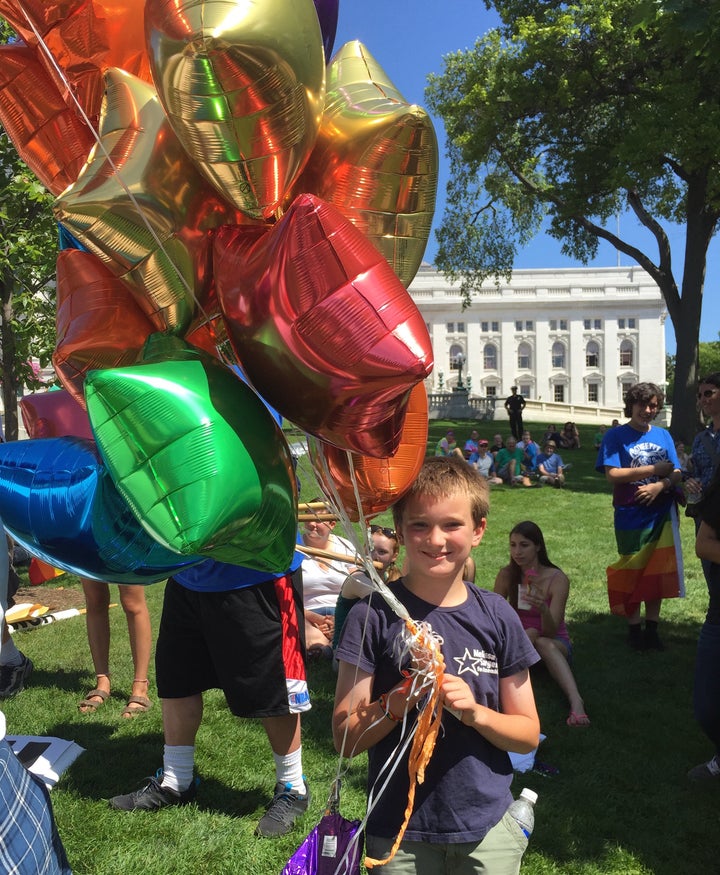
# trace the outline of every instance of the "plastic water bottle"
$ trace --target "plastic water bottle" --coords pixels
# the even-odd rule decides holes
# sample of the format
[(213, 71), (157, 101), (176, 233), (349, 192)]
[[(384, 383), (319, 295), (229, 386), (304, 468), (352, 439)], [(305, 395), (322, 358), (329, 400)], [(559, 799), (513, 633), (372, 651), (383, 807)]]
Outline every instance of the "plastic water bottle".
[(521, 792), (519, 798), (512, 802), (508, 809), (508, 813), (513, 817), (520, 827), (528, 840), (534, 828), (534, 807), (538, 797), (537, 793), (525, 787)]

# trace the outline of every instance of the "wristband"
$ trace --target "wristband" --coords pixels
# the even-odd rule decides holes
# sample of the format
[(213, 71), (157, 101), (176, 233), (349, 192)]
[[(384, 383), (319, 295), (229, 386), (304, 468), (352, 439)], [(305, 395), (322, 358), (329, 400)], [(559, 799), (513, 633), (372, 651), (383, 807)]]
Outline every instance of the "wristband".
[(384, 713), (384, 716), (392, 722), (398, 723), (401, 722), (402, 718), (395, 715), (390, 711), (388, 700), (388, 694), (381, 694), (378, 700), (381, 708)]

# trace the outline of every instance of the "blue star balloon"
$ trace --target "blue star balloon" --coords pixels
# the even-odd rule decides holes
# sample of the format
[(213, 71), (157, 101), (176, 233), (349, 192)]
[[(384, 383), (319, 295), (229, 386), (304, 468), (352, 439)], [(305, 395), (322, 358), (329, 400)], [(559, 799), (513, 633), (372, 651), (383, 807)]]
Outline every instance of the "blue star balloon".
[(202, 556), (181, 556), (154, 541), (137, 521), (101, 463), (92, 440), (72, 437), (29, 440), (0, 444), (0, 515), (10, 535), (37, 557), (54, 566), (81, 576), (118, 583), (148, 584), (160, 581), (203, 560)]

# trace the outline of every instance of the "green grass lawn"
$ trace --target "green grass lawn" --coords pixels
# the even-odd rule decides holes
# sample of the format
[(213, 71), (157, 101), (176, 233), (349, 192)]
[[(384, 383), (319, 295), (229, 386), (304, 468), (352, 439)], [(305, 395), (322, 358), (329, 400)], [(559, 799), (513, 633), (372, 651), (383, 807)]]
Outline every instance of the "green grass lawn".
[[(507, 535), (517, 521), (533, 518), (545, 532), (550, 557), (572, 580), (567, 620), (574, 643), (574, 670), (593, 725), (587, 729), (566, 727), (567, 705), (558, 688), (538, 669), (533, 678), (545, 735), (537, 759), (560, 770), (553, 778), (533, 773), (515, 776), (514, 793), (527, 786), (537, 791), (536, 827), (521, 871), (534, 875), (550, 873), (690, 875), (720, 871), (715, 841), (720, 823), (720, 788), (689, 787), (684, 772), (710, 755), (710, 746), (693, 721), (691, 698), (695, 645), (707, 602), (706, 584), (693, 550), (693, 522), (681, 518), (687, 598), (665, 602), (660, 630), (668, 649), (662, 653), (635, 654), (625, 646), (625, 622), (608, 614), (604, 567), (616, 558), (610, 493), (603, 477), (594, 472), (593, 426), (580, 427), (584, 449), (563, 454), (572, 465), (566, 490), (494, 488), (486, 536), (475, 552), (479, 585), (491, 589), (498, 569), (507, 562)], [(129, 722), (119, 718), (133, 678), (123, 610), (111, 608), (114, 698), (94, 715), (80, 715), (75, 705), (94, 681), (82, 617), (17, 634), (16, 642), (36, 666), (28, 690), (3, 705), (10, 733), (50, 735), (74, 740), (86, 749), (52, 792), (58, 825), (75, 872), (90, 875), (125, 873), (195, 875), (278, 875), (295, 847), (318, 820), (339, 767), (329, 732), (335, 674), (329, 665), (313, 663), (308, 667), (313, 709), (303, 720), (304, 763), (314, 797), (310, 813), (289, 836), (274, 840), (254, 838), (253, 829), (269, 799), (275, 779), (270, 751), (259, 724), (232, 719), (219, 692), (209, 693), (196, 751), (200, 784), (197, 805), (151, 813), (111, 812), (105, 799), (134, 788), (162, 764), (162, 740), (160, 706)], [(343, 784), (343, 814), (360, 817), (364, 811), (364, 756), (354, 760)], [(473, 424), (432, 422), (427, 444), (431, 448), (451, 424), (463, 443)], [(163, 585), (146, 588), (156, 629), (159, 618)], [(303, 462), (303, 493), (318, 492)], [(492, 423), (480, 432), (489, 438), (499, 427)], [(537, 437), (545, 424), (527, 423)], [(75, 585), (67, 577), (50, 585)]]

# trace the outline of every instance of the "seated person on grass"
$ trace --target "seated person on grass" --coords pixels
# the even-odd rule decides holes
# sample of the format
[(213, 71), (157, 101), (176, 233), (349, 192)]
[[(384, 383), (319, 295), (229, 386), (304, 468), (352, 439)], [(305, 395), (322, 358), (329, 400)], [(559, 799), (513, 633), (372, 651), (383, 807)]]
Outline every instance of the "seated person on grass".
[(480, 440), (478, 446), (478, 457), (475, 466), (479, 473), (485, 478), (489, 485), (502, 485), (503, 482), (501, 478), (497, 476), (494, 459), (489, 450), (489, 445), (487, 440)]
[(550, 561), (541, 529), (533, 521), (524, 521), (513, 527), (509, 537), (510, 563), (500, 570), (495, 581), (494, 591), (505, 597), (517, 612), (526, 633), (536, 649), (548, 671), (568, 699), (570, 712), (566, 721), (568, 726), (588, 726), (590, 723), (570, 665), (572, 646), (565, 622), (565, 613), (569, 592), (569, 581), (565, 573)]
[(523, 456), (523, 451), (517, 447), (516, 438), (508, 436), (505, 447), (497, 452), (495, 459), (495, 466), (497, 475), (503, 482), (512, 487), (517, 484), (528, 486), (532, 485), (530, 478), (524, 473)]
[(565, 484), (564, 465), (562, 458), (556, 452), (557, 446), (550, 441), (546, 443), (543, 453), (538, 456), (538, 471), (540, 482), (548, 484), (561, 489)]

